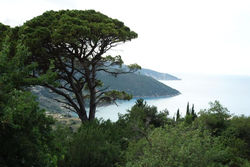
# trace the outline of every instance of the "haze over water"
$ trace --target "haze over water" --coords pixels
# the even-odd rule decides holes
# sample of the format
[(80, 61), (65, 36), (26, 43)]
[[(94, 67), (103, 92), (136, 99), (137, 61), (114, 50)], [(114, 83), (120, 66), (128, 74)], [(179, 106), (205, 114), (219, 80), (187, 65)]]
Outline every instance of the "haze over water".
[[(219, 100), (222, 105), (228, 108), (229, 112), (235, 115), (250, 115), (250, 78), (249, 76), (209, 75), (200, 75), (194, 74), (192, 75), (179, 75), (177, 76), (183, 80), (171, 81), (160, 81), (165, 84), (180, 91), (182, 93), (178, 96), (167, 98), (149, 98), (145, 99), (148, 104), (156, 106), (160, 110), (168, 109), (170, 113), (170, 116), (174, 116), (174, 115), (179, 107), (183, 117), (185, 115), (187, 103), (190, 102), (190, 108), (194, 104), (196, 112), (209, 107), (208, 103), (211, 101)], [(129, 101), (119, 101), (118, 106), (114, 105), (98, 108), (97, 117), (99, 118), (110, 119), (114, 121), (118, 119), (118, 113), (124, 114), (129, 109), (135, 104), (136, 99), (133, 99)]]

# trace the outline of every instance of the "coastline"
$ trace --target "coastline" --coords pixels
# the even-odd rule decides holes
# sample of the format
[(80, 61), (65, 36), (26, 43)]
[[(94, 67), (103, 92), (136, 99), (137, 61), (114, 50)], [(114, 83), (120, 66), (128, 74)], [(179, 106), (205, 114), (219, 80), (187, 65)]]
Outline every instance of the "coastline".
[(180, 91), (179, 93), (171, 95), (160, 95), (154, 96), (156, 95), (148, 96), (133, 96), (132, 100), (133, 99), (141, 99), (139, 98), (146, 99), (154, 99), (165, 98), (169, 98), (174, 97), (182, 94), (181, 93)]

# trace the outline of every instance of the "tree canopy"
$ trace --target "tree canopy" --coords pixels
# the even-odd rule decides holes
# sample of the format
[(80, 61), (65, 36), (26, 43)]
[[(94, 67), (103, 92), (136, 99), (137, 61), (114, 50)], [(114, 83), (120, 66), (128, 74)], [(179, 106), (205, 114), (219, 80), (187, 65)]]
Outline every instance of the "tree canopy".
[(0, 23), (0, 50), (2, 47), (2, 43), (3, 43), (6, 36), (6, 32), (10, 29), (9, 26), (3, 25), (5, 24)]
[(54, 138), (52, 128), (54, 121), (51, 117), (46, 117), (44, 110), (39, 109), (38, 103), (35, 101), (35, 97), (29, 92), (27, 92), (27, 87), (34, 81), (29, 78), (30, 72), (34, 69), (35, 65), (31, 64), (27, 66), (24, 65), (27, 57), (29, 54), (26, 47), (23, 46), (16, 38), (18, 28), (14, 28), (9, 31), (3, 44), (3, 46), (0, 50), (0, 143), (1, 147), (0, 152), (0, 166), (55, 166), (57, 159), (57, 152), (60, 152), (55, 142), (54, 144)]
[[(48, 75), (54, 77), (54, 82), (50, 82), (52, 77), (41, 84), (54, 92), (64, 97), (64, 100), (56, 99), (59, 102), (63, 103), (65, 108), (77, 113), (82, 121), (90, 120), (94, 119), (97, 105), (102, 102), (107, 101), (112, 102), (117, 99), (131, 99), (125, 92), (119, 92), (115, 90), (107, 91), (107, 88), (102, 87), (102, 82), (96, 79), (97, 72), (102, 71), (116, 75), (135, 71), (140, 67), (136, 64), (129, 65), (126, 69), (122, 68), (123, 61), (119, 55), (113, 57), (105, 53), (119, 44), (136, 38), (137, 34), (129, 29), (124, 23), (93, 10), (88, 10), (84, 11), (78, 10), (63, 10), (59, 11), (49, 11), (28, 21), (21, 27), (20, 36), (22, 40), (29, 49), (31, 53), (30, 62), (38, 62), (38, 69), (33, 73), (33, 77), (38, 77), (42, 74), (47, 74), (52, 72), (57, 75)], [(89, 103), (89, 116), (86, 108), (86, 103)]]

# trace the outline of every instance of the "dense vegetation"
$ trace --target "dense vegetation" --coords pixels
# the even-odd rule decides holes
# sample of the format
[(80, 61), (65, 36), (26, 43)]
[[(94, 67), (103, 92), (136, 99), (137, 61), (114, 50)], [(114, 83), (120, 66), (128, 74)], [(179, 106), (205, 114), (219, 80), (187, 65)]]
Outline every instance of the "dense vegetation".
[(94, 121), (90, 123), (84, 124), (79, 128), (78, 132), (71, 134), (73, 139), (69, 142), (66, 155), (62, 166), (133, 166), (137, 167), (142, 166), (162, 167), (171, 166), (202, 166), (249, 166), (250, 155), (249, 151), (250, 123), (250, 118), (242, 116), (231, 116), (229, 112), (217, 101), (210, 104), (210, 108), (199, 112), (198, 116), (193, 119), (189, 119), (192, 114), (181, 117), (177, 120), (174, 118), (168, 118), (168, 112), (158, 112), (156, 107), (149, 106), (142, 100), (138, 100), (134, 106), (129, 110), (128, 114), (121, 115), (117, 122), (103, 121)]
[(142, 166), (153, 167), (205, 166), (214, 167), (223, 166), (236, 167), (241, 166), (245, 167), (250, 166), (250, 117), (242, 116), (232, 116), (227, 109), (217, 101), (210, 103), (210, 107), (196, 113), (192, 105), (191, 110), (188, 104), (186, 114), (187, 115), (181, 116), (178, 110), (175, 118), (170, 118), (167, 110), (160, 112), (156, 107), (147, 105), (143, 99), (139, 99), (126, 115), (120, 115), (118, 121), (114, 122), (94, 119), (82, 123), (79, 129), (74, 131), (64, 124), (57, 121), (46, 115), (44, 110), (39, 109), (38, 104), (28, 88), (32, 85), (48, 82), (53, 78), (53, 73), (48, 73), (38, 78), (30, 78), (31, 73), (38, 67), (37, 63), (27, 63), (30, 53), (26, 45), (18, 38), (19, 28), (12, 28), (2, 25), (4, 33), (0, 42), (0, 129), (0, 166), (7, 167), (35, 166), (96, 167), (138, 167)]
[(25, 90), (25, 87), (37, 81), (28, 79), (29, 72), (36, 66), (32, 64), (27, 66), (24, 65), (28, 54), (27, 50), (19, 41), (13, 40), (16, 36), (16, 29), (14, 29), (9, 31), (9, 35), (3, 42), (3, 48), (0, 52), (0, 142), (1, 146), (0, 153), (0, 166), (6, 167), (13, 166), (55, 166), (60, 155), (58, 154), (57, 144), (54, 139), (54, 132), (52, 129), (52, 125), (54, 121), (51, 117), (47, 117), (44, 110), (39, 109), (38, 104), (35, 100), (35, 97), (29, 92)]

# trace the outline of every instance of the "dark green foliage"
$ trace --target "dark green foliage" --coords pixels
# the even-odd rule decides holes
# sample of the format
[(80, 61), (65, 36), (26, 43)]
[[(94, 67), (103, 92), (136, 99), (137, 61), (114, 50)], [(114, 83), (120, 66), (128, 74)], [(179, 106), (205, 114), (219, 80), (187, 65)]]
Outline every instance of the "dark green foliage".
[(250, 159), (250, 129), (250, 117), (240, 116), (235, 116), (230, 120), (230, 124), (229, 128), (234, 131), (234, 136), (242, 140), (246, 144), (245, 146), (246, 154), (242, 156), (245, 156), (249, 161)]
[(124, 118), (129, 120), (130, 124), (134, 124), (132, 125), (137, 126), (144, 128), (148, 128), (152, 126), (155, 127), (162, 127), (167, 124), (171, 124), (172, 121), (168, 118), (167, 119), (168, 114), (169, 114), (167, 110), (166, 110), (162, 112), (158, 112), (156, 107), (147, 105), (147, 104), (143, 99), (139, 99), (135, 102), (137, 103), (128, 111), (129, 113), (124, 115), (123, 117), (127, 117), (128, 118)]
[(130, 100), (132, 99), (132, 95), (130, 95), (123, 91), (112, 90), (105, 93), (106, 98), (105, 98), (104, 102), (112, 103), (114, 99), (115, 100)]
[[(53, 54), (69, 54), (66, 47), (66, 44), (73, 45), (69, 47), (78, 47), (83, 41), (96, 43), (107, 38), (107, 43), (109, 38), (114, 42), (124, 42), (132, 39), (137, 37), (136, 33), (132, 31), (121, 22), (115, 19), (112, 19), (100, 13), (93, 10), (80, 11), (78, 10), (62, 10), (58, 12), (54, 11), (48, 11), (44, 13), (40, 16), (36, 17), (29, 21), (24, 24), (21, 34), (24, 34), (24, 40), (31, 50), (34, 57), (32, 58), (37, 59), (39, 64), (39, 68), (46, 71), (49, 67), (50, 63), (48, 58), (52, 58), (57, 55), (51, 55)], [(44, 50), (47, 49), (52, 49), (53, 46), (58, 47), (55, 53), (51, 50)], [(46, 56), (47, 60), (44, 60)]]
[(194, 105), (192, 105), (191, 113), (190, 114), (189, 104), (188, 102), (187, 106), (187, 110), (185, 118), (184, 117), (185, 123), (190, 124), (197, 118), (197, 115), (194, 110)]
[(213, 138), (210, 134), (205, 131), (201, 131), (198, 129), (193, 129), (180, 124), (177, 126), (167, 126), (164, 128), (156, 128), (150, 133), (149, 138), (150, 144), (144, 139), (142, 139), (136, 143), (132, 142), (130, 144), (128, 150), (126, 154), (127, 160), (126, 166), (138, 166), (159, 167), (172, 166), (170, 167), (188, 166), (192, 167), (195, 166), (199, 167), (210, 166), (224, 166), (228, 159), (230, 161), (230, 154), (227, 149), (222, 146), (217, 138)]
[(9, 26), (3, 25), (1, 22), (0, 24), (0, 51), (2, 48), (3, 43), (5, 40), (6, 35), (7, 37), (7, 33), (10, 28)]
[(176, 120), (177, 122), (180, 118), (180, 112), (178, 108), (176, 116)]
[[(120, 56), (108, 56), (104, 54), (118, 44), (129, 41), (137, 37), (137, 34), (129, 29), (124, 23), (93, 10), (61, 10), (59, 11), (48, 11), (26, 22), (20, 29), (19, 34), (24, 44), (28, 47), (31, 54), (29, 57), (29, 62), (36, 62), (38, 65), (32, 77), (36, 78), (48, 73), (48, 71), (53, 72), (53, 82), (46, 82), (39, 84), (48, 88), (55, 93), (63, 97), (56, 100), (69, 110), (76, 113), (83, 122), (95, 119), (96, 108), (98, 104), (104, 101), (113, 102), (121, 97), (128, 99), (124, 92), (118, 94), (101, 87), (103, 83), (95, 77), (99, 71), (110, 73), (116, 76), (117, 74), (133, 72), (141, 67), (135, 64), (129, 65), (127, 71), (123, 71), (121, 68), (123, 62)], [(86, 103), (88, 103), (89, 111), (87, 111)]]
[(208, 130), (213, 136), (218, 137), (221, 143), (225, 147), (230, 151), (231, 157), (229, 166), (240, 166), (248, 161), (250, 156), (249, 147), (249, 130), (250, 126), (249, 121), (249, 117), (238, 117), (236, 116), (232, 117), (227, 109), (221, 105), (218, 101), (213, 102), (215, 103), (210, 103), (210, 108), (203, 110), (199, 112), (200, 116), (194, 121), (194, 125), (204, 130)]
[(31, 71), (34, 67), (34, 65), (33, 64), (25, 66), (25, 61), (29, 53), (25, 47), (17, 40), (17, 36), (18, 28), (14, 28), (16, 29), (9, 30), (9, 31), (8, 35), (3, 43), (3, 47), (0, 51), (0, 95), (1, 97), (0, 102), (0, 106), (6, 104), (9, 97), (8, 94), (12, 92), (15, 88), (20, 90), (31, 83), (32, 81), (28, 77)]
[(192, 106), (192, 109), (190, 114), (190, 112), (189, 101), (187, 104), (186, 114), (184, 118), (185, 122), (185, 123), (190, 124), (193, 122), (195, 115), (194, 114), (196, 113), (191, 113), (194, 112), (194, 106)]
[(122, 152), (121, 156), (121, 160), (118, 164), (125, 164), (126, 162), (124, 154), (128, 146), (129, 142), (133, 141), (137, 141), (141, 139), (142, 138), (148, 139), (148, 135), (150, 131), (156, 127), (162, 127), (166, 125), (167, 124), (173, 124), (174, 120), (167, 118), (168, 114), (167, 110), (163, 112), (158, 112), (156, 107), (152, 106), (150, 106), (142, 99), (138, 99), (133, 107), (129, 110), (127, 114), (121, 115), (119, 115), (119, 119), (114, 125), (115, 128), (119, 131), (115, 133), (117, 137), (116, 141), (119, 141), (120, 147)]
[(18, 27), (9, 31), (2, 48), (0, 51), (0, 143), (1, 147), (0, 152), (0, 166), (55, 166), (58, 159), (58, 155), (60, 152), (60, 148), (58, 148), (54, 142), (54, 137), (51, 125), (55, 122), (53, 119), (45, 115), (44, 110), (40, 110), (37, 103), (31, 93), (25, 91), (27, 86), (37, 81), (34, 80), (30, 80), (28, 76), (30, 75), (31, 71), (35, 66), (32, 64), (25, 66), (25, 61), (29, 53), (25, 47), (18, 40), (16, 35), (18, 31)]
[(0, 154), (0, 166), (44, 166), (56, 164), (57, 158), (55, 150), (55, 146), (53, 142), (53, 135), (52, 131), (51, 126), (54, 122), (50, 117), (45, 116), (44, 111), (39, 109), (38, 105), (35, 101), (33, 96), (29, 93), (20, 91), (14, 91), (9, 94), (8, 102), (4, 105), (0, 111), (0, 141), (1, 145)]
[(194, 105), (193, 103), (191, 113), (193, 122), (195, 119), (196, 117), (197, 119), (197, 114), (196, 114), (194, 109)]
[(199, 112), (200, 116), (198, 121), (200, 122), (199, 126), (210, 131), (213, 134), (218, 136), (224, 129), (226, 129), (228, 124), (229, 120), (228, 120), (231, 116), (228, 111), (227, 108), (223, 107), (218, 101), (213, 102), (215, 103), (210, 103), (210, 108), (208, 109), (202, 110)]
[(72, 129), (66, 125), (61, 125), (61, 124), (57, 122), (59, 124), (53, 125), (55, 126), (53, 131), (54, 137), (54, 146), (58, 152), (57, 157), (57, 165), (60, 166), (64, 166), (65, 160), (66, 155), (69, 153), (70, 144), (72, 143), (74, 133)]
[[(168, 124), (174, 124), (174, 120), (171, 119), (167, 117), (168, 115), (168, 111), (158, 112), (156, 107), (147, 105), (145, 101), (142, 99), (138, 99), (133, 107), (128, 112), (128, 114), (122, 115), (119, 116), (119, 120), (116, 123), (117, 128), (121, 130), (120, 131), (119, 135), (122, 140), (120, 141), (122, 150), (124, 151), (128, 148), (128, 143), (132, 141), (137, 141), (143, 138), (149, 142), (148, 139), (148, 135), (152, 129), (153, 130), (156, 127), (162, 127)], [(125, 163), (125, 160), (123, 159), (122, 163)]]
[(14, 88), (21, 89), (23, 86), (31, 84), (33, 80), (30, 80), (29, 77), (30, 72), (34, 67), (34, 65), (29, 65), (25, 66), (24, 61), (28, 54), (27, 50), (23, 45), (10, 43), (11, 44), (6, 44), (0, 53), (0, 67), (1, 83), (4, 88), (5, 91), (9, 91)]
[(192, 124), (193, 120), (192, 115), (186, 115), (184, 119), (185, 121), (185, 123), (190, 124)]
[(120, 157), (120, 145), (116, 142), (117, 140), (113, 133), (112, 135), (113, 130), (112, 129), (112, 125), (108, 125), (111, 123), (101, 123), (97, 121), (83, 123), (82, 125), (74, 136), (69, 148), (69, 152), (65, 158), (65, 162), (61, 164), (62, 166), (71, 167), (69, 166), (76, 167), (88, 166), (95, 167), (111, 167), (115, 165), (118, 161)]
[(190, 115), (190, 113), (189, 102), (187, 103), (186, 116)]
[(30, 52), (28, 50), (18, 38), (19, 27), (10, 30), (9, 31), (8, 35), (3, 43), (3, 47), (0, 51), (0, 67), (1, 83), (4, 88), (5, 92), (14, 88), (18, 89), (22, 89), (26, 86), (34, 85), (46, 82), (46, 83), (50, 83), (51, 82), (51, 78), (54, 78), (53, 74), (50, 70), (39, 78), (30, 78), (30, 77), (37, 65), (36, 63), (27, 64), (28, 58), (30, 56)]
[[(230, 115), (227, 109), (222, 106), (217, 100), (213, 103), (210, 103), (210, 108), (202, 111), (200, 117), (196, 117), (194, 121), (192, 119), (192, 114), (185, 116), (185, 122), (179, 121), (171, 125), (166, 124), (166, 128), (154, 128), (147, 132), (147, 136), (139, 138), (139, 140), (130, 140), (126, 151), (126, 158), (125, 162), (127, 167), (134, 166), (157, 166), (161, 167), (170, 166), (226, 166), (234, 167), (243, 166), (249, 166), (249, 117), (234, 117), (229, 119)], [(144, 104), (140, 102), (137, 104)]]
[(239, 157), (243, 159), (247, 159), (249, 162), (250, 158), (250, 150), (249, 152), (250, 144), (250, 131), (249, 133), (250, 125), (250, 117), (240, 116), (235, 116), (228, 120), (227, 126), (226, 130), (224, 127), (223, 130), (220, 135), (221, 141), (221, 142), (225, 144), (225, 146), (228, 146), (235, 156), (234, 161), (235, 161), (234, 164), (237, 165), (237, 164)]

